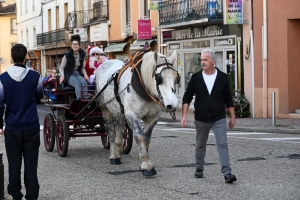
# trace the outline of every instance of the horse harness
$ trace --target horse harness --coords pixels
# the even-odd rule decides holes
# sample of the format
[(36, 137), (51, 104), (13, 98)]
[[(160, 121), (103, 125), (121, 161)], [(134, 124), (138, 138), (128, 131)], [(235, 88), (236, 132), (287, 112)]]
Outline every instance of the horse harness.
[[(146, 101), (149, 102), (153, 101), (158, 104), (164, 107), (164, 105), (160, 102), (164, 100), (163, 99), (160, 90), (158, 86), (163, 83), (163, 78), (161, 74), (162, 71), (166, 69), (171, 69), (177, 72), (177, 78), (175, 83), (178, 84), (180, 81), (180, 77), (177, 71), (173, 68), (172, 67), (173, 65), (167, 61), (166, 57), (162, 57), (165, 59), (165, 63), (160, 64), (156, 65), (155, 69), (151, 75), (155, 77), (156, 83), (156, 87), (159, 97), (159, 99), (158, 99), (154, 97), (146, 90), (141, 74), (141, 66), (143, 58), (143, 55), (151, 50), (150, 46), (149, 48), (139, 50), (139, 51), (135, 53), (134, 57), (131, 60), (131, 62), (127, 63), (120, 71), (118, 75), (117, 82), (118, 84), (120, 79), (120, 78), (124, 71), (129, 67), (131, 67), (132, 76), (131, 83), (132, 88), (136, 91), (138, 95)], [(156, 73), (156, 70), (160, 67), (165, 65), (167, 65), (167, 67), (163, 68), (160, 73)], [(122, 107), (121, 101), (120, 103), (119, 101), (120, 107)], [(117, 87), (115, 84), (115, 88)]]

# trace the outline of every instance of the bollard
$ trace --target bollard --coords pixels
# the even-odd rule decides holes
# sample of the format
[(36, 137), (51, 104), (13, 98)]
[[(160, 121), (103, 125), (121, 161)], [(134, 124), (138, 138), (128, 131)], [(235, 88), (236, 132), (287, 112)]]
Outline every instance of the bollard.
[(276, 126), (275, 115), (275, 92), (271, 92), (272, 100), (272, 126)]
[(5, 199), (4, 194), (4, 168), (3, 159), (3, 155), (1, 151), (0, 153), (0, 199)]

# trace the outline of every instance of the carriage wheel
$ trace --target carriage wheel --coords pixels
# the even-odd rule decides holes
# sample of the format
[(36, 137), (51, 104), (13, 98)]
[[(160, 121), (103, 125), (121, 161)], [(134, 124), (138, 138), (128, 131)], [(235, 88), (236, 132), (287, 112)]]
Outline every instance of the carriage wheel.
[(125, 123), (125, 126), (123, 134), (124, 143), (123, 144), (123, 149), (122, 153), (125, 154), (129, 154), (131, 150), (133, 142), (133, 132), (129, 127), (127, 123)]
[[(129, 154), (131, 150), (133, 141), (133, 133), (132, 131), (127, 124), (126, 122), (125, 125), (123, 135), (124, 142), (123, 143), (123, 148), (122, 153), (125, 154)], [(104, 136), (101, 136), (102, 143), (105, 149), (109, 149), (110, 148), (110, 144), (109, 137), (108, 135)]]
[(55, 124), (53, 115), (51, 113), (47, 113), (44, 119), (44, 127), (43, 131), (44, 143), (46, 151), (51, 152), (53, 151), (55, 143)]
[(66, 119), (64, 115), (58, 117), (56, 129), (56, 143), (57, 149), (59, 156), (64, 157), (67, 155), (69, 143), (69, 128), (66, 123)]
[(101, 140), (103, 145), (105, 149), (110, 149), (110, 145), (109, 136), (107, 135), (105, 136), (101, 136)]

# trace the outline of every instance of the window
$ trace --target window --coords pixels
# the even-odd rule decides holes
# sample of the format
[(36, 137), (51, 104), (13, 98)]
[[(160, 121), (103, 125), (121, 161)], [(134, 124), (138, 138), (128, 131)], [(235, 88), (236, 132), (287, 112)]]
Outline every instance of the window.
[(36, 10), (35, 9), (35, 0), (32, 0), (32, 11)]
[(28, 7), (27, 6), (27, 0), (25, 0), (25, 14), (29, 13), (28, 12), (28, 8), (27, 10)]
[(29, 48), (29, 38), (28, 29), (26, 29), (26, 47)]
[(22, 45), (23, 43), (23, 30), (21, 30), (21, 39), (20, 40)]
[(22, 1), (20, 1), (20, 15), (22, 15)]
[(36, 47), (37, 45), (37, 41), (36, 43), (37, 40), (36, 33), (36, 29), (37, 28), (33, 27), (33, 47)]
[(148, 9), (149, 1), (150, 0), (145, 0), (144, 3), (144, 15), (145, 17), (150, 19), (150, 10)]
[(16, 24), (17, 20), (15, 19), (11, 19), (11, 34), (17, 34), (17, 25)]
[(131, 21), (131, 7), (130, 9), (131, 0), (126, 0), (126, 23), (130, 23)]

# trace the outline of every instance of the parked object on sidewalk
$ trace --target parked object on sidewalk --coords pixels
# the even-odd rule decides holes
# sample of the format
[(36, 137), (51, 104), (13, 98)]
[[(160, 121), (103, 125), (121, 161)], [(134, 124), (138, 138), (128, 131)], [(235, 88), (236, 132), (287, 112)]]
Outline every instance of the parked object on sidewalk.
[[(249, 117), (251, 115), (250, 110), (250, 104), (248, 100), (246, 98), (244, 94), (242, 96), (239, 90), (236, 90), (236, 96), (233, 97), (234, 110), (235, 114), (236, 117), (243, 118)], [(226, 114), (229, 118), (230, 116), (230, 114), (227, 108), (226, 110)]]

